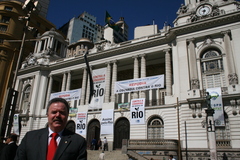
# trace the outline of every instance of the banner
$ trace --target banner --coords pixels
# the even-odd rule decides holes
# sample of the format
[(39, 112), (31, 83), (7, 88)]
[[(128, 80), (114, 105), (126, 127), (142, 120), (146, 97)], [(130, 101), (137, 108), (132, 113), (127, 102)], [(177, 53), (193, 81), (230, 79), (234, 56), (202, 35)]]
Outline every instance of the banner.
[(81, 93), (81, 89), (76, 89), (74, 90), (67, 91), (52, 93), (50, 96), (50, 100), (54, 98), (63, 98), (68, 101), (75, 100), (76, 100), (80, 99)]
[(93, 70), (92, 74), (94, 87), (93, 96), (90, 104), (89, 105), (89, 109), (98, 109), (102, 108), (102, 106), (104, 98), (105, 88), (106, 72), (106, 68), (103, 68), (99, 69)]
[(138, 91), (145, 90), (160, 88), (164, 88), (164, 75), (157, 75), (159, 76), (154, 76), (142, 78), (136, 79), (127, 80), (115, 82), (115, 94), (122, 93)]
[(113, 134), (113, 130), (114, 118), (114, 110), (112, 109), (108, 109), (110, 110), (102, 110), (101, 119), (101, 135), (108, 134)]
[(118, 110), (129, 110), (130, 106), (129, 108), (129, 102), (125, 103), (118, 104)]
[(19, 121), (19, 114), (14, 114), (13, 125), (13, 133), (17, 134), (18, 136), (20, 134), (19, 129), (20, 122)]
[(138, 99), (132, 99), (131, 102), (130, 113), (131, 117), (130, 122), (132, 124), (145, 124), (145, 98), (140, 98)]
[(75, 120), (76, 126), (76, 133), (82, 135), (86, 135), (87, 120), (87, 112), (78, 112), (76, 115), (76, 122)]
[(69, 116), (71, 117), (75, 117), (78, 111), (78, 108), (70, 108), (69, 111)]
[(221, 91), (221, 90), (220, 86), (219, 88), (209, 88), (205, 91), (209, 92), (209, 94), (211, 97), (211, 108), (214, 109), (215, 112), (213, 116), (214, 117), (215, 125), (216, 126), (225, 126), (224, 116), (223, 107)]

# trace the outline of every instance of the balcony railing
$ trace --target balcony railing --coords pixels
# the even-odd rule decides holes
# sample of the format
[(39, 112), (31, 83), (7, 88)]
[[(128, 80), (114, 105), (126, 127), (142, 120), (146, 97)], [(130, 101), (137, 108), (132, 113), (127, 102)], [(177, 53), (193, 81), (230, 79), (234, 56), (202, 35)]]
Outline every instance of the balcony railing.
[(231, 140), (216, 140), (216, 145), (218, 149), (225, 148), (223, 149), (230, 148), (231, 148)]
[(167, 139), (150, 139), (144, 140), (140, 139), (137, 139), (133, 140), (128, 140), (127, 147), (128, 150), (160, 150), (171, 150), (176, 151), (178, 148), (178, 142), (177, 140)]

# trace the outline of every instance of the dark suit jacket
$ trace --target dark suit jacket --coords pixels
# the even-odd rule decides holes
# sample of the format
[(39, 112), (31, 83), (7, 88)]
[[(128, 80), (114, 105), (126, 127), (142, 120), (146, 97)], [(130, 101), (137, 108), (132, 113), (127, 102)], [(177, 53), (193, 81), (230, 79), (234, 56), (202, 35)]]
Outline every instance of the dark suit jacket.
[(16, 143), (14, 143), (16, 142), (12, 143), (8, 145), (7, 145), (2, 149), (1, 153), (0, 160), (14, 160), (14, 158), (16, 154), (17, 149), (18, 147)]
[[(48, 128), (43, 129), (27, 132), (21, 143), (18, 148), (16, 155), (15, 160), (46, 160), (46, 156), (48, 143), (48, 135), (49, 133)], [(56, 151), (54, 158), (54, 160), (87, 160), (86, 141), (83, 137), (70, 131), (65, 129), (62, 134), (61, 140)]]

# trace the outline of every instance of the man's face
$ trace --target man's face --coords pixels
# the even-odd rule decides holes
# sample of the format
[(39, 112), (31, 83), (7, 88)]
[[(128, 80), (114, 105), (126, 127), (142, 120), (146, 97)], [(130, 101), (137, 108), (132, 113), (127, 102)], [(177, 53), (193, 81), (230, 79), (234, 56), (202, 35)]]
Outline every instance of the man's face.
[(59, 132), (63, 130), (65, 128), (67, 121), (68, 117), (68, 113), (67, 108), (64, 104), (65, 103), (59, 102), (54, 102), (56, 103), (52, 103), (49, 107), (47, 114), (48, 119), (48, 123), (51, 130), (55, 132)]

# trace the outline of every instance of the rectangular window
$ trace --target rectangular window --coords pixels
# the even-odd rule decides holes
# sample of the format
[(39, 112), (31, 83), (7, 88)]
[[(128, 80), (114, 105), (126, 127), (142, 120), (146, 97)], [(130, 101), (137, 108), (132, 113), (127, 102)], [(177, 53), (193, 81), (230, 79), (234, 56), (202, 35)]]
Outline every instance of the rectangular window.
[(6, 5), (4, 9), (7, 11), (12, 11), (14, 9), (11, 7), (7, 6)]
[(9, 23), (10, 21), (10, 17), (3, 16), (1, 20), (1, 23)]
[(7, 31), (7, 26), (5, 25), (0, 25), (0, 31), (5, 32)]

